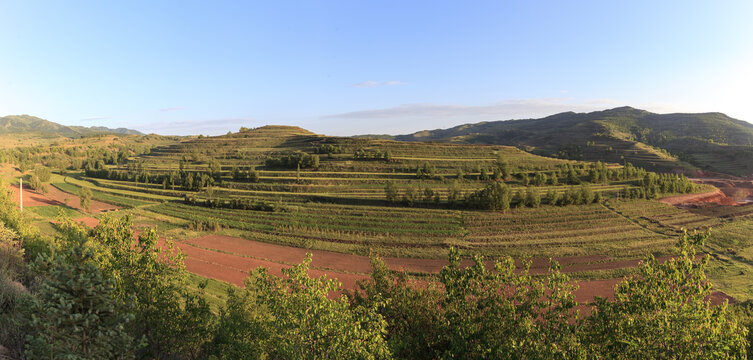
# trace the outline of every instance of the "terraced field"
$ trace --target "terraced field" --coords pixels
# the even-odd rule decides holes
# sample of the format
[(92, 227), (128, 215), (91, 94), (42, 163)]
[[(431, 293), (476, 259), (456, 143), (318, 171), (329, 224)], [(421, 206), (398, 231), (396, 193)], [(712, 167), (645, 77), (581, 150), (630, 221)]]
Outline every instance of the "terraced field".
[(703, 230), (718, 225), (723, 221), (717, 216), (711, 216), (705, 215), (693, 209), (685, 209), (672, 206), (656, 201), (635, 200), (637, 201), (610, 201), (604, 204), (606, 207), (634, 221), (644, 227), (657, 232), (661, 232), (667, 234), (675, 234), (679, 235), (683, 229), (690, 230)]
[[(381, 255), (394, 270), (402, 269), (424, 281), (433, 277), (445, 263), (450, 246), (459, 248), (467, 258), (476, 253), (492, 258), (502, 256), (533, 259), (533, 272), (545, 272), (552, 257), (563, 264), (563, 270), (578, 279), (591, 281), (598, 291), (582, 290), (584, 294), (607, 296), (614, 279), (629, 273), (647, 253), (671, 257), (675, 240), (682, 228), (701, 229), (724, 222), (723, 216), (677, 208), (649, 200), (624, 200), (627, 194), (640, 194), (645, 173), (619, 164), (595, 164), (540, 157), (510, 146), (464, 145), (325, 137), (298, 128), (267, 127), (224, 136), (192, 139), (160, 145), (143, 154), (133, 154), (122, 161), (88, 163), (84, 171), (67, 171), (65, 176), (53, 175), (53, 188), (76, 198), (82, 188), (91, 189), (94, 200), (122, 208), (118, 214), (131, 213), (139, 227), (156, 226), (162, 235), (174, 239), (187, 256), (186, 267), (196, 274), (241, 286), (249, 268), (266, 265), (274, 273), (301, 260), (307, 252), (314, 252), (313, 272), (338, 277), (348, 288), (369, 275), (368, 254)], [(504, 211), (484, 211), (465, 208), (462, 199), (497, 182), (506, 184), (514, 208)], [(590, 200), (557, 206), (546, 203), (548, 197), (565, 198), (591, 196)], [(298, 166), (269, 165), (291, 156), (298, 156)], [(388, 184), (396, 192), (396, 199), (387, 199)], [(522, 198), (538, 197), (539, 202), (523, 203)], [(97, 216), (86, 220), (94, 224)]]
[(549, 256), (554, 257), (574, 255), (587, 255), (598, 254), (622, 257), (640, 257), (649, 252), (658, 253), (665, 252), (676, 239), (647, 229), (599, 204), (561, 208), (519, 209), (502, 214), (479, 212), (464, 216), (464, 220), (469, 232), (466, 241), (474, 248), (483, 254), (526, 256)]

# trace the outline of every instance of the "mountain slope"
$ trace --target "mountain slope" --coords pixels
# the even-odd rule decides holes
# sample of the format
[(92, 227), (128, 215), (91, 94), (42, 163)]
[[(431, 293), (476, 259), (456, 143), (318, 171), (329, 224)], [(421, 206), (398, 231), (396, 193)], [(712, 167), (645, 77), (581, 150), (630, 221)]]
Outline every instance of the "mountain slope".
[(66, 126), (36, 117), (27, 115), (12, 115), (10, 116), (0, 117), (0, 134), (38, 133), (46, 135), (56, 135), (71, 138), (78, 138), (84, 136), (99, 134), (125, 134), (144, 135), (138, 131), (123, 128), (115, 129), (111, 129), (104, 127), (96, 127)]
[(566, 112), (539, 119), (499, 121), (462, 125), (448, 129), (425, 131), (394, 137), (402, 141), (429, 141), (513, 145), (538, 154), (563, 158), (617, 162), (627, 161), (654, 171), (679, 171), (690, 172), (699, 169), (742, 175), (753, 174), (753, 125), (718, 113), (688, 114), (657, 114), (628, 107), (622, 107), (609, 110), (586, 113)]

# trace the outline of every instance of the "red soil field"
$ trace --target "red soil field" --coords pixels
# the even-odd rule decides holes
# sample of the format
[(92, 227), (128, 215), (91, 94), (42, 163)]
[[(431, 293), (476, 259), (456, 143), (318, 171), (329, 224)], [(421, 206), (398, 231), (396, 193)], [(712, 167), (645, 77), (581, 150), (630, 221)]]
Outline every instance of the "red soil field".
[[(260, 266), (267, 268), (271, 274), (279, 276), (282, 269), (301, 262), (307, 253), (312, 253), (312, 268), (309, 275), (316, 277), (326, 275), (342, 282), (345, 289), (355, 289), (357, 281), (369, 278), (370, 267), (368, 257), (317, 250), (309, 250), (264, 243), (222, 235), (209, 235), (175, 243), (186, 255), (186, 267), (190, 272), (241, 286), (249, 271)], [(608, 261), (610, 257), (602, 256), (583, 256), (560, 258), (564, 272), (599, 270), (634, 267), (638, 265), (640, 260)], [(575, 294), (577, 301), (584, 303), (592, 302), (595, 296), (613, 298), (614, 286), (623, 279), (612, 279), (580, 281)], [(384, 258), (391, 269), (408, 269), (415, 272), (438, 272), (448, 261), (442, 260)], [(531, 269), (532, 273), (542, 273), (548, 270), (549, 262), (545, 259), (534, 259)], [(726, 299), (735, 302), (732, 298), (721, 292), (714, 292), (710, 298), (714, 305), (720, 304)], [(660, 262), (666, 260), (670, 257), (659, 257)]]
[(89, 227), (96, 227), (99, 223), (99, 219), (94, 218), (90, 217), (81, 217), (83, 218), (78, 218), (73, 220), (75, 223), (82, 224)]
[[(219, 235), (208, 235), (199, 238), (184, 240), (183, 242), (203, 248), (278, 262), (290, 264), (300, 263), (308, 252), (312, 254), (312, 267), (331, 270), (368, 274), (370, 270), (369, 257), (319, 250), (312, 250), (265, 243), (246, 239)], [(639, 260), (613, 261), (607, 256), (591, 255), (556, 258), (565, 272), (613, 269), (637, 266)], [(438, 273), (444, 266), (448, 264), (447, 260), (382, 257), (383, 261), (390, 269), (421, 273)], [(531, 273), (541, 274), (549, 270), (549, 259), (537, 258), (532, 260)], [(467, 267), (473, 263), (469, 260), (465, 260), (461, 263)]]
[[(67, 200), (67, 205), (78, 210), (82, 210), (80, 203), (80, 198), (77, 196), (63, 191), (51, 185), (48, 185), (48, 192), (46, 196), (51, 199), (63, 203)], [(90, 202), (89, 213), (98, 213), (120, 209), (120, 207), (92, 199)]]
[(752, 202), (753, 198), (753, 183), (750, 179), (736, 178), (697, 178), (692, 180), (697, 183), (713, 185), (718, 188), (728, 197), (739, 204)]
[[(24, 190), (24, 197), (23, 201), (25, 207), (44, 206), (54, 205), (71, 207), (83, 211), (80, 205), (80, 197), (63, 191), (51, 185), (47, 185), (48, 190), (47, 194), (41, 194), (25, 187)], [(98, 213), (120, 209), (117, 206), (94, 200), (90, 200), (90, 213)], [(17, 205), (19, 202), (19, 189), (18, 185), (11, 185), (12, 196)]]
[[(175, 242), (176, 247), (180, 249), (186, 256), (185, 263), (187, 270), (192, 273), (230, 283), (242, 287), (251, 270), (261, 267), (265, 267), (271, 275), (282, 276), (282, 269), (291, 267), (292, 265), (278, 262), (223, 253), (216, 251), (203, 249), (185, 243)], [(309, 275), (313, 277), (320, 277), (324, 275), (339, 280), (345, 289), (355, 289), (357, 281), (370, 277), (364, 274), (354, 274), (310, 268)], [(164, 248), (165, 244), (161, 238), (160, 246)]]
[[(38, 193), (25, 187), (24, 190), (24, 196), (23, 201), (25, 207), (44, 206), (53, 205), (64, 205), (47, 197), (46, 195)], [(20, 201), (19, 194), (19, 185), (10, 185), (11, 195), (17, 205)]]

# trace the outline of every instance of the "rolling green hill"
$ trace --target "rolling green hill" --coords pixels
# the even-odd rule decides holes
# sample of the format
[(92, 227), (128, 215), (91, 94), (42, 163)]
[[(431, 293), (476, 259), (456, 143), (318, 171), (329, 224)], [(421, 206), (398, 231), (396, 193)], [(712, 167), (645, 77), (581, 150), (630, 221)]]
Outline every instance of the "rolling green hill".
[(144, 135), (136, 130), (121, 128), (115, 129), (111, 129), (104, 127), (97, 127), (67, 126), (29, 115), (9, 115), (11, 116), (0, 117), (0, 134), (38, 133), (43, 135), (56, 136), (54, 135), (70, 138), (79, 138), (85, 136), (99, 134), (109, 134)]
[(395, 136), (394, 139), (404, 141), (430, 141), (475, 144), (493, 144), (514, 146), (541, 155), (580, 160), (599, 160), (611, 162), (627, 161), (653, 171), (678, 171), (691, 172), (698, 169), (741, 175), (750, 175), (753, 171), (753, 125), (718, 113), (686, 114), (657, 114), (629, 107), (621, 107), (609, 110), (587, 113), (566, 112), (539, 119), (499, 121), (462, 125), (447, 129), (422, 131), (408, 135)]

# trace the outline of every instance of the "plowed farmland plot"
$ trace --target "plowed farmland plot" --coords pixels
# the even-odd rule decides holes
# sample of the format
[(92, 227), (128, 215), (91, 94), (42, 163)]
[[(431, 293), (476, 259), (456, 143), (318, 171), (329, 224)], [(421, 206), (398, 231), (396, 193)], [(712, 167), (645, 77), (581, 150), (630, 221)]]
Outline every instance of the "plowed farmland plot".
[[(51, 185), (46, 185), (48, 193), (42, 194), (24, 187), (24, 197), (23, 199), (25, 207), (44, 206), (50, 205), (71, 207), (82, 211), (79, 198), (77, 195), (65, 192)], [(120, 209), (114, 205), (109, 204), (95, 200), (90, 201), (89, 213), (98, 213)], [(16, 184), (11, 186), (13, 200), (14, 198), (17, 203), (20, 201), (19, 194), (19, 188)]]
[[(310, 276), (325, 276), (339, 280), (345, 289), (354, 289), (358, 281), (368, 279), (370, 268), (368, 257), (317, 250), (308, 250), (258, 242), (234, 237), (217, 235), (209, 235), (182, 241), (176, 244), (186, 255), (186, 268), (196, 274), (241, 286), (251, 270), (261, 266), (267, 268), (272, 274), (280, 275), (282, 269), (301, 262), (307, 254), (312, 254)], [(556, 259), (563, 265), (563, 272), (568, 273), (584, 271), (634, 267), (638, 265), (638, 260), (609, 261), (610, 257), (600, 256), (576, 256)], [(428, 275), (436, 274), (447, 264), (447, 260), (421, 259), (414, 259), (383, 257), (384, 262), (393, 270), (404, 270), (414, 274), (424, 273)], [(580, 288), (575, 294), (579, 302), (591, 302), (595, 296), (604, 297), (611, 297), (614, 286), (620, 279), (578, 281)], [(535, 274), (544, 274), (549, 268), (549, 259), (536, 258), (532, 260), (531, 272)], [(462, 263), (467, 266), (471, 265), (471, 261), (467, 260)], [(668, 257), (662, 257), (659, 261), (664, 261)]]

